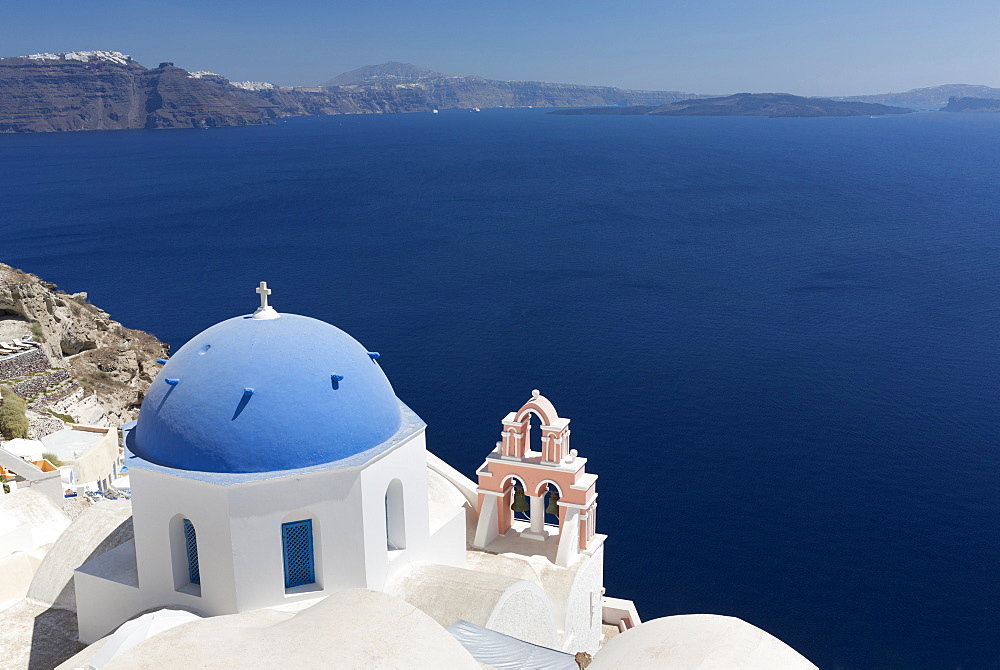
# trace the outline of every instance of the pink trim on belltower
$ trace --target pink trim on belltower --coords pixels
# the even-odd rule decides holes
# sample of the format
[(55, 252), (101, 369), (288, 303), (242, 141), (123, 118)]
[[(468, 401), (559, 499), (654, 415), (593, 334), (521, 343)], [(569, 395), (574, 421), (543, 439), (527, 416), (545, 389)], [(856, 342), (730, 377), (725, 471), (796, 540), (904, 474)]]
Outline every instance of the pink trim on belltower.
[[(527, 495), (532, 497), (545, 496), (551, 483), (559, 494), (559, 527), (563, 529), (569, 508), (579, 509), (579, 548), (585, 551), (595, 537), (596, 484), (597, 476), (585, 472), (586, 459), (578, 457), (575, 450), (570, 450), (569, 419), (559, 417), (553, 404), (535, 389), (531, 398), (516, 412), (511, 412), (503, 419), (501, 440), (478, 472), (480, 510), (486, 495), (499, 494), (497, 517), (497, 532), (502, 536), (512, 529), (513, 482), (515, 478), (521, 482)], [(530, 449), (531, 413), (541, 421), (541, 451), (537, 452)]]

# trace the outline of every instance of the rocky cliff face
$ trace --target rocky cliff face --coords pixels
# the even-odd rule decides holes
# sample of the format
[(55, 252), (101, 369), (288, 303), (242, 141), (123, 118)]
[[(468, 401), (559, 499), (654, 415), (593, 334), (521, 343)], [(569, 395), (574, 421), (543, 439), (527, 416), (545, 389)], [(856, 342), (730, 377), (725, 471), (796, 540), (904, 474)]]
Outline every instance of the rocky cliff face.
[(950, 98), (961, 98), (970, 97), (984, 99), (1000, 99), (1000, 88), (992, 88), (987, 86), (962, 84), (948, 84), (939, 86), (921, 88), (899, 93), (890, 93), (862, 96), (840, 97), (835, 99), (840, 100), (853, 101), (922, 108), (936, 108), (946, 104)]
[(1000, 99), (978, 98), (971, 97), (957, 98), (952, 97), (946, 106), (942, 107), (941, 111), (950, 112), (965, 112), (970, 113), (985, 112), (989, 112), (993, 113), (1000, 112)]
[(406, 63), (390, 62), (381, 65), (367, 66), (340, 75), (323, 84), (324, 93), (330, 96), (357, 98), (363, 95), (383, 102), (384, 106), (402, 108), (394, 111), (421, 111), (453, 108), (610, 106), (658, 105), (702, 96), (675, 91), (643, 91), (606, 87), (527, 81), (501, 81), (472, 76), (450, 76)]
[(274, 116), (273, 105), (247, 91), (233, 86), (224, 77), (193, 77), (185, 70), (175, 67), (170, 63), (163, 63), (158, 68), (144, 72), (139, 80), (143, 88), (146, 115), (143, 128), (209, 127), (260, 124), (263, 118)]
[(70, 52), (61, 54), (35, 54), (30, 56), (0, 59), (0, 132), (31, 132), (104, 129), (200, 127), (259, 124), (264, 117), (273, 115), (272, 104), (248, 92), (232, 86), (223, 78), (198, 78), (167, 62), (151, 71), (119, 52)]
[(32, 375), (4, 380), (32, 398), (28, 405), (38, 414), (55, 414), (69, 415), (79, 422), (120, 424), (135, 418), (144, 395), (159, 368), (156, 359), (166, 355), (167, 346), (148, 333), (126, 328), (114, 320), (104, 311), (90, 304), (85, 293), (67, 294), (35, 276), (0, 263), (0, 341), (7, 341), (29, 334), (42, 343), (41, 350), (48, 358), (53, 371), (24, 370)]
[(265, 82), (233, 82), (212, 72), (189, 72), (166, 62), (150, 70), (119, 52), (71, 52), (0, 59), (0, 132), (31, 132), (104, 129), (206, 127), (261, 124), (265, 119), (283, 116), (411, 112), (456, 108), (658, 105), (699, 96), (673, 91), (639, 91), (615, 88), (525, 81), (503, 81), (446, 75), (399, 62), (361, 68), (334, 78), (321, 87), (281, 87)]

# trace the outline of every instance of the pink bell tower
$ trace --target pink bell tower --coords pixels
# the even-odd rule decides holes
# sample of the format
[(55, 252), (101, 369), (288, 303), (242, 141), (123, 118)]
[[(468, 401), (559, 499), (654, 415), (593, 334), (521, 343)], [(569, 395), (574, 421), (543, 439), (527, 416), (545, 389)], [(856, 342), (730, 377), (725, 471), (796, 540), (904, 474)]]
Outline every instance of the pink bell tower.
[[(591, 550), (595, 544), (596, 475), (584, 472), (587, 460), (578, 456), (576, 450), (570, 448), (569, 419), (559, 417), (552, 403), (535, 389), (531, 398), (516, 412), (509, 413), (503, 420), (502, 438), (477, 472), (480, 515), (474, 542), (475, 548), (486, 549), (499, 538), (520, 538), (557, 543), (556, 564), (567, 567), (579, 553)], [(541, 451), (531, 451), (531, 414), (540, 420)], [(512, 507), (523, 502), (523, 497), (528, 497), (529, 521), (514, 518)], [(558, 525), (545, 524), (545, 514), (558, 510)]]

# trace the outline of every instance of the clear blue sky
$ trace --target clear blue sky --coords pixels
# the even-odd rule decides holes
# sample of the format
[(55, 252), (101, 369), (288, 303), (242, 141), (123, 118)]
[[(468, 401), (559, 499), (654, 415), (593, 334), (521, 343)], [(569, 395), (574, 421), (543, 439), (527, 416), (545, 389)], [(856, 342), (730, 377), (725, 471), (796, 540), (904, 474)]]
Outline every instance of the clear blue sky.
[(235, 80), (264, 80), (283, 85), (314, 85), (352, 68), (396, 59), (447, 73), (709, 93), (780, 91), (810, 95), (841, 95), (886, 92), (947, 83), (1000, 84), (1000, 4), (986, 0), (843, 0), (827, 2), (779, 0), (509, 0), (502, 2), (435, 0), (339, 0), (130, 0), (19, 2), (3, 0), (0, 6), (0, 55), (11, 56), (44, 51), (103, 49), (127, 52), (148, 68), (168, 59), (189, 70), (212, 70)]

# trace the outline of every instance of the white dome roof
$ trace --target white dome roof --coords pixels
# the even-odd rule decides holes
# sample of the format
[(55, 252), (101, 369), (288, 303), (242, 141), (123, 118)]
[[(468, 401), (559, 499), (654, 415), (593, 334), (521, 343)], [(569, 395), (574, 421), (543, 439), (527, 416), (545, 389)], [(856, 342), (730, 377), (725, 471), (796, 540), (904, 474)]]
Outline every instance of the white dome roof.
[[(134, 670), (138, 668), (171, 668), (210, 667), (216, 670), (274, 667), (279, 668), (397, 668), (439, 670), (479, 670), (479, 664), (447, 631), (426, 614), (408, 603), (381, 592), (355, 589), (336, 593), (294, 615), (265, 609), (238, 614), (212, 617), (183, 624), (145, 640), (108, 663), (103, 670)], [(83, 652), (75, 660), (83, 661)]]
[(637, 668), (662, 670), (817, 670), (816, 666), (785, 643), (766, 632), (738, 618), (706, 614), (695, 614), (660, 618), (648, 621), (613, 638), (598, 652), (588, 670), (632, 670)]

